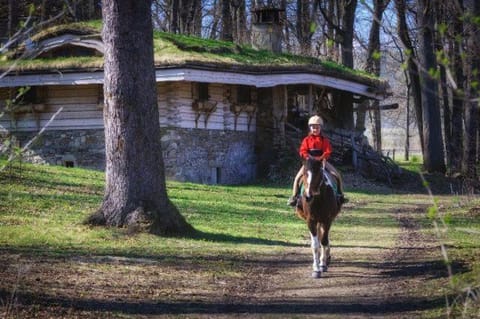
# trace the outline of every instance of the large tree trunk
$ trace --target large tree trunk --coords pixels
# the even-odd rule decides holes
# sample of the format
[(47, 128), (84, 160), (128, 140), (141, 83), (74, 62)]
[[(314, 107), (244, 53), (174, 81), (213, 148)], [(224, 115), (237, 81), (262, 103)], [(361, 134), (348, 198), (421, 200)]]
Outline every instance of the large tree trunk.
[(419, 55), (421, 66), (420, 76), (422, 85), (421, 90), (422, 96), (423, 116), (424, 160), (424, 166), (427, 171), (445, 173), (444, 149), (441, 128), (440, 110), (438, 100), (438, 90), (437, 81), (428, 73), (437, 70), (436, 58), (434, 48), (434, 33), (435, 17), (432, 3), (427, 0), (418, 0), (418, 10), (417, 15), (419, 31), (418, 37), (420, 46)]
[(105, 46), (104, 83), (105, 108), (104, 113), (106, 155), (106, 190), (101, 208), (86, 221), (91, 224), (144, 229), (156, 234), (167, 235), (179, 235), (193, 231), (169, 200), (167, 196), (160, 140), (159, 115), (157, 103), (156, 86), (153, 59), (153, 33), (151, 19), (151, 1), (122, 0), (114, 1), (104, 0), (102, 8), (104, 25), (102, 35)]

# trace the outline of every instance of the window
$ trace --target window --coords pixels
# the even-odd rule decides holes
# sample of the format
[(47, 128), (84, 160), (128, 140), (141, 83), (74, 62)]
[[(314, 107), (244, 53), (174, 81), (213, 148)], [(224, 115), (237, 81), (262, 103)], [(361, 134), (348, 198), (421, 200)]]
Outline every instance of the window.
[(37, 88), (35, 87), (30, 87), (26, 86), (28, 87), (23, 87), (13, 88), (10, 92), (10, 97), (13, 104), (18, 105), (23, 105), (41, 103), (40, 98), (38, 95)]
[(198, 100), (201, 101), (205, 101), (209, 100), (209, 94), (208, 87), (208, 83), (205, 83), (201, 82), (197, 84), (198, 92)]
[(240, 104), (251, 104), (251, 89), (249, 86), (245, 86), (239, 85), (241, 86), (237, 86), (237, 103)]
[(305, 95), (297, 94), (295, 103), (297, 107), (297, 109), (301, 112), (308, 112), (308, 97)]

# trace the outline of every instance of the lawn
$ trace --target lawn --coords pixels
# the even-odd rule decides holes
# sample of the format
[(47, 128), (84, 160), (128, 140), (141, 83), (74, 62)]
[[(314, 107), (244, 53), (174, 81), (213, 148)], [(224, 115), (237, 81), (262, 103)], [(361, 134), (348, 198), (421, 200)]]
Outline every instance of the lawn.
[[(293, 251), (308, 251), (309, 237), (305, 224), (285, 204), (290, 191), (288, 186), (256, 185), (234, 186), (205, 185), (167, 181), (168, 196), (190, 224), (201, 234), (194, 238), (165, 238), (147, 234), (132, 234), (124, 229), (83, 226), (83, 220), (102, 204), (104, 173), (99, 171), (53, 166), (40, 166), (17, 162), (0, 172), (0, 248), (5, 256), (20, 256), (34, 260), (53, 258), (73, 260), (88, 258), (120, 258), (163, 261), (172, 266), (179, 260), (187, 260), (201, 270), (205, 278), (224, 276), (228, 278), (239, 278), (249, 269), (243, 264), (254, 259), (271, 260), (286, 256)], [(347, 185), (346, 192), (350, 201), (332, 227), (331, 240), (341, 258), (355, 258), (356, 263), (368, 263), (375, 259), (383, 259), (377, 252), (397, 249), (402, 230), (397, 212), (413, 211), (410, 218), (421, 227), (422, 234), (436, 241), (435, 255), (441, 256), (441, 246), (445, 247), (444, 269), (451, 266), (452, 276), (438, 276), (412, 286), (413, 294), (447, 296), (453, 312), (457, 314), (466, 309), (467, 314), (478, 314), (478, 298), (480, 286), (480, 201), (478, 196), (436, 194), (432, 197), (425, 193), (385, 192), (373, 192), (367, 188), (354, 188)], [(422, 313), (423, 317), (434, 317), (445, 312), (446, 304)], [(6, 280), (7, 272), (0, 274), (8, 283), (2, 287), (2, 291), (15, 290), (15, 281)], [(101, 264), (94, 264), (93, 272), (109, 273), (112, 269), (103, 269)], [(39, 288), (26, 285), (21, 288), (34, 294)], [(137, 266), (140, 272), (151, 266), (148, 261), (144, 266)], [(435, 207), (435, 214), (431, 213), (430, 207)], [(4, 306), (8, 301), (2, 299)]]

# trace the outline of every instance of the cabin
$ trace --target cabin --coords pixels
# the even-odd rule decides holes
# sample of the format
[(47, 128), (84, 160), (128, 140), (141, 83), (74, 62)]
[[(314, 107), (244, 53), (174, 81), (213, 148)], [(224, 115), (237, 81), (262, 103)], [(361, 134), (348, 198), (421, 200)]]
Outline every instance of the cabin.
[[(312, 114), (321, 114), (331, 126), (338, 122), (336, 106), (332, 104), (332, 96), (340, 94), (356, 99), (383, 99), (389, 95), (388, 83), (377, 78), (316, 59), (283, 54), (268, 39), (277, 39), (268, 33), (279, 29), (267, 27), (277, 20), (279, 11), (258, 11), (255, 16), (256, 26), (251, 37), (258, 39), (253, 48), (220, 41), (213, 41), (159, 32), (154, 34), (155, 60), (161, 142), (167, 179), (209, 184), (244, 184), (268, 176), (272, 169), (272, 159), (280, 158), (293, 149), (288, 145), (288, 131), (305, 125), (305, 120)], [(35, 163), (104, 169), (105, 159), (103, 121), (103, 46), (100, 35), (100, 26), (92, 22), (53, 27), (35, 36), (8, 53), (9, 59), (0, 62), (0, 68), (4, 74), (0, 81), (0, 139), (8, 139), (21, 148), (35, 136), (41, 133), (24, 154), (24, 160)], [(7, 153), (12, 144), (2, 144), (0, 151)]]

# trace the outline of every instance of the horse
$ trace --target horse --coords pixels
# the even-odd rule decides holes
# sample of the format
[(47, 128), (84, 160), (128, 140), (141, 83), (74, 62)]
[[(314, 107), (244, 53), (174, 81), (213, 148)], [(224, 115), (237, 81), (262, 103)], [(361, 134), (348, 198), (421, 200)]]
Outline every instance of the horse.
[(316, 278), (320, 278), (322, 272), (326, 272), (330, 261), (329, 231), (332, 223), (341, 210), (341, 203), (337, 202), (336, 192), (332, 183), (333, 178), (324, 168), (323, 161), (319, 161), (310, 156), (308, 159), (304, 161), (302, 181), (304, 190), (299, 203), (296, 208), (296, 214), (301, 218), (306, 221), (311, 237), (311, 247), (313, 255), (313, 268), (312, 277)]

